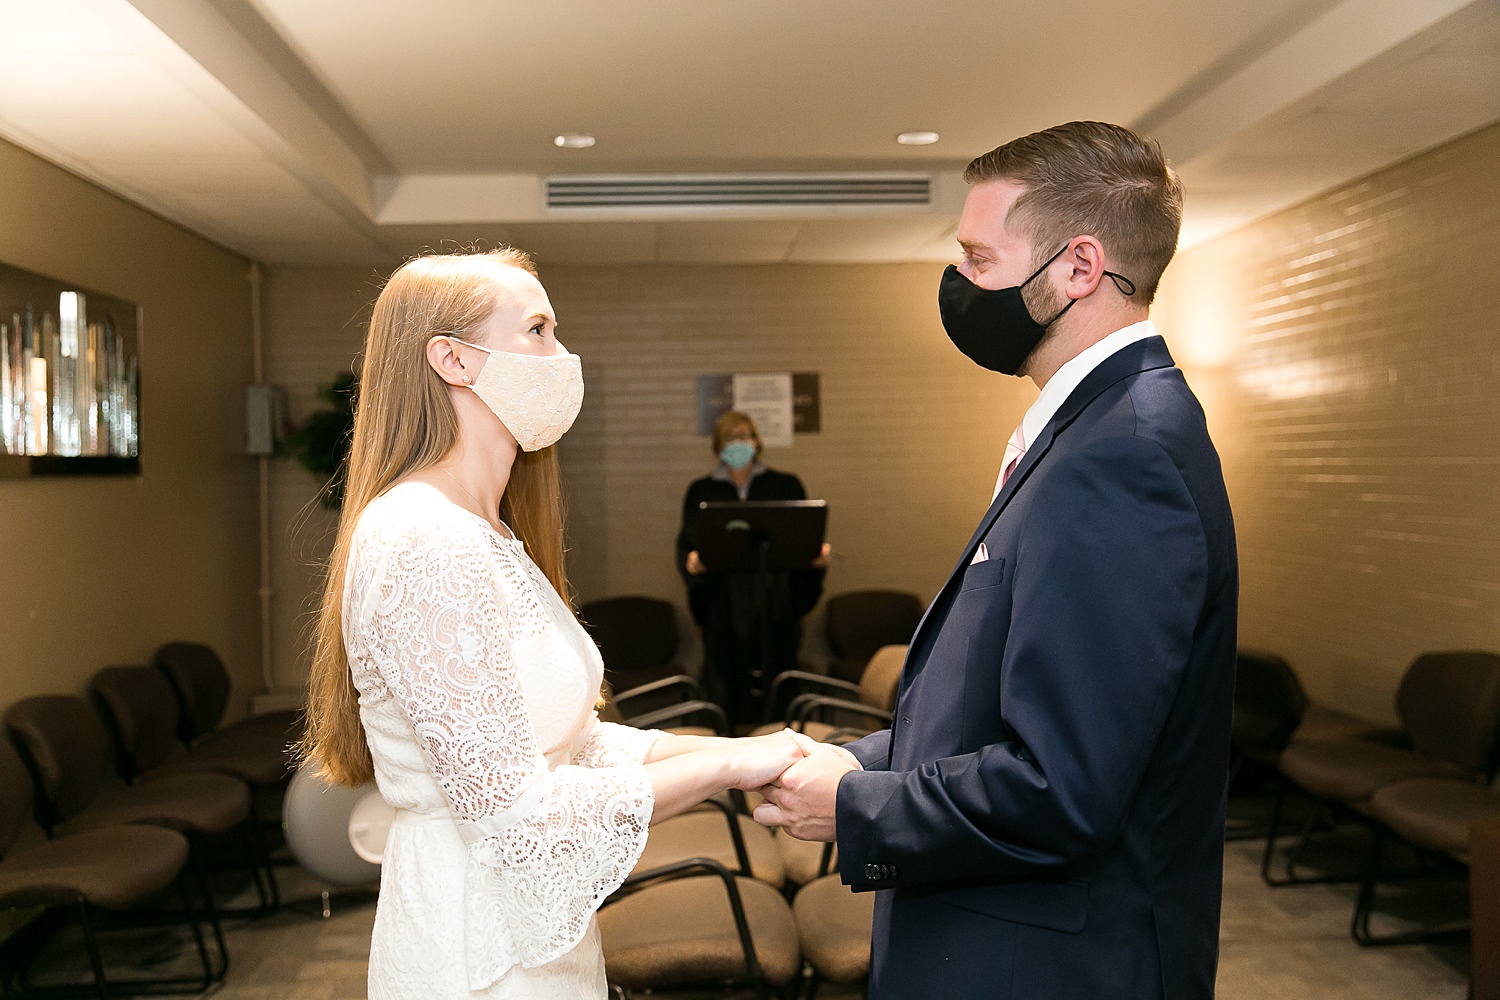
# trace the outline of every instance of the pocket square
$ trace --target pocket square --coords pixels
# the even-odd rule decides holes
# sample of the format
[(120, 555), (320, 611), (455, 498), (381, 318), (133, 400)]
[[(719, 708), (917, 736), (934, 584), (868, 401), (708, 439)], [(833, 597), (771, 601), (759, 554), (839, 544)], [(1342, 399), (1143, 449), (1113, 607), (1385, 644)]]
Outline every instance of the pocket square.
[(986, 544), (981, 542), (971, 562), (971, 565), (988, 561), (988, 554)]

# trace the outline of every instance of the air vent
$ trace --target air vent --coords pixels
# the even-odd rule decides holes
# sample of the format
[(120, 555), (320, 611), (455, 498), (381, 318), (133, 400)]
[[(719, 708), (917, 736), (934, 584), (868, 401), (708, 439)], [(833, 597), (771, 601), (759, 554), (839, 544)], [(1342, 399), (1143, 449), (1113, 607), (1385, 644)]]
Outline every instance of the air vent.
[(930, 207), (932, 195), (931, 176), (910, 174), (764, 174), (557, 176), (546, 179), (547, 207), (553, 209), (635, 210), (648, 209), (765, 209), (786, 207), (807, 208), (846, 206), (897, 206)]

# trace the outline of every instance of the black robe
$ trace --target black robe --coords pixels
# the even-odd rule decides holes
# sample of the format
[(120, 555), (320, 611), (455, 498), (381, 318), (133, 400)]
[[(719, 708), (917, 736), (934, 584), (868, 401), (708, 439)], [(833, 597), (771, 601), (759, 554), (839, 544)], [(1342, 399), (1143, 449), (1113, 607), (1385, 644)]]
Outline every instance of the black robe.
[[(820, 599), (825, 572), (820, 568), (770, 574), (764, 603), (767, 610), (765, 664), (762, 660), (758, 591), (760, 575), (744, 572), (691, 575), (686, 572), (687, 553), (699, 549), (698, 528), (700, 502), (737, 502), (741, 499), (733, 482), (710, 476), (693, 481), (683, 500), (682, 525), (677, 540), (677, 567), (687, 585), (689, 609), (702, 630), (705, 656), (703, 679), (709, 697), (724, 707), (734, 727), (760, 723), (765, 713), (765, 689), (776, 673), (796, 668), (801, 619)], [(806, 490), (796, 476), (765, 468), (750, 479), (747, 501), (782, 501), (806, 499)]]

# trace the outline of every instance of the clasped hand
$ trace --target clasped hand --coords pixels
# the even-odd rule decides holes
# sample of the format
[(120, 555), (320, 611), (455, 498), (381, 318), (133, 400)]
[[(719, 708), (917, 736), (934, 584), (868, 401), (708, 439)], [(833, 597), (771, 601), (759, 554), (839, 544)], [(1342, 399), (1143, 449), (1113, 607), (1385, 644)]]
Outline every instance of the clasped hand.
[(838, 783), (848, 771), (861, 769), (859, 762), (848, 750), (835, 745), (819, 743), (802, 734), (791, 733), (803, 756), (758, 790), (765, 800), (754, 809), (753, 818), (762, 825), (783, 827), (791, 836), (804, 840), (832, 842), (835, 835), (835, 808)]

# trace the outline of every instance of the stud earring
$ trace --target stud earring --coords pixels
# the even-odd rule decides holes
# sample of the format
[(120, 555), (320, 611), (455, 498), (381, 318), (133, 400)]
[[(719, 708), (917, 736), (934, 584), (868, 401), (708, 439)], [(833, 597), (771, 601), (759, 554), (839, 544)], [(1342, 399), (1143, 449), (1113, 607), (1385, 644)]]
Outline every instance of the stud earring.
[(472, 380), (470, 376), (466, 373), (461, 375), (461, 380), (466, 386), (472, 384)]

